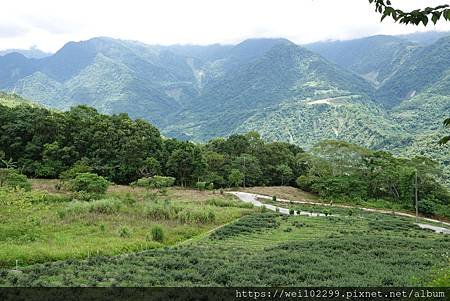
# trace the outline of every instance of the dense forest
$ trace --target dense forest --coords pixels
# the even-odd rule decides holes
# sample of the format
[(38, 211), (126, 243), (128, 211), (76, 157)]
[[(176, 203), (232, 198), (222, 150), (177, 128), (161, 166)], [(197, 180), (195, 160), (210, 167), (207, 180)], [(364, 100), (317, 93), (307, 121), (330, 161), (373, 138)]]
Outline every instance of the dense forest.
[(450, 194), (436, 179), (441, 172), (437, 163), (425, 157), (416, 157), (409, 159), (397, 158), (385, 151), (374, 151), (342, 141), (323, 141), (307, 152), (295, 145), (283, 142), (266, 142), (255, 132), (223, 138), (215, 138), (204, 144), (200, 144), (161, 137), (158, 129), (144, 120), (133, 120), (126, 114), (104, 115), (87, 106), (74, 107), (65, 113), (27, 105), (20, 105), (13, 108), (0, 105), (0, 159), (4, 168), (15, 168), (29, 177), (48, 178), (63, 178), (72, 173), (81, 172), (96, 173), (117, 184), (129, 184), (143, 178), (158, 176), (169, 176), (175, 178), (176, 184), (181, 186), (204, 187), (209, 189), (242, 186), (264, 186), (287, 185), (297, 186), (304, 190), (316, 193), (326, 198), (354, 201), (371, 199), (388, 201), (405, 209), (412, 209), (414, 205), (414, 190), (417, 182), (420, 210), (423, 214), (437, 214), (450, 216), (447, 208), (450, 201)]

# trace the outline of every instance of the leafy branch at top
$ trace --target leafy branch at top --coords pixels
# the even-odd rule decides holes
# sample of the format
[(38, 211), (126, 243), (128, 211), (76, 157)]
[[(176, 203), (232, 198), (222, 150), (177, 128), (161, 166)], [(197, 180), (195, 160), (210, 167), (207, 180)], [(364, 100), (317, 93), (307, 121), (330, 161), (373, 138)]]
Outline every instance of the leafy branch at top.
[[(442, 138), (439, 142), (440, 146), (441, 145), (445, 144), (450, 141), (450, 136), (446, 136)], [(443, 123), (445, 127), (450, 127), (450, 118), (446, 118), (448, 119), (445, 119)]]
[(390, 0), (369, 0), (369, 2), (375, 4), (375, 11), (382, 14), (381, 21), (383, 21), (386, 17), (390, 16), (395, 21), (406, 25), (409, 24), (419, 25), (421, 23), (426, 26), (430, 19), (435, 24), (442, 18), (446, 20), (446, 21), (450, 21), (450, 5), (446, 4), (441, 5), (434, 7), (427, 7), (423, 9), (418, 9), (408, 12), (398, 9), (393, 7)]

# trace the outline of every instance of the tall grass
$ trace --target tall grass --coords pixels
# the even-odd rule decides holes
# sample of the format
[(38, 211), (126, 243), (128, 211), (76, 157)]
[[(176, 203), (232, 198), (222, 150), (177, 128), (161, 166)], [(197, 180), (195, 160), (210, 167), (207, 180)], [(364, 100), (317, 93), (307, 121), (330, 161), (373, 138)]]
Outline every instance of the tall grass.
[(168, 220), (177, 222), (183, 224), (207, 224), (215, 222), (216, 216), (214, 212), (210, 210), (205, 208), (191, 207), (189, 206), (183, 207), (169, 203), (162, 204), (156, 203), (152, 203), (145, 206), (144, 212), (147, 217), (154, 220)]
[(121, 200), (114, 198), (104, 199), (96, 200), (91, 202), (75, 201), (71, 202), (68, 206), (58, 211), (58, 215), (60, 218), (64, 218), (67, 216), (75, 216), (84, 214), (88, 213), (92, 213), (110, 215), (119, 212), (123, 204)]

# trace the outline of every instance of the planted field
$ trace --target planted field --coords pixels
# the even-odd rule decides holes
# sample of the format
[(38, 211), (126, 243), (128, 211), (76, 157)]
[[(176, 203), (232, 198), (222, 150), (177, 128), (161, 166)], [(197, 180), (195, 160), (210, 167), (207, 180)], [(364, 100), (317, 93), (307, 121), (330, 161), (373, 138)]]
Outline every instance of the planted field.
[(413, 225), (411, 221), (387, 216), (355, 213), (351, 215), (321, 217), (287, 216), (281, 217), (269, 212), (255, 213), (222, 227), (212, 235), (182, 246), (156, 249), (140, 253), (114, 257), (98, 256), (83, 260), (74, 260), (34, 265), (14, 270), (4, 270), (0, 272), (0, 285), (13, 286), (134, 286), (138, 284), (142, 286), (394, 286), (449, 285), (449, 260), (450, 236), (423, 231)]
[[(40, 181), (33, 181), (33, 190), (29, 192), (8, 190), (0, 190), (0, 267), (8, 268), (36, 263), (101, 255), (113, 255), (172, 245), (208, 231), (218, 226), (231, 221), (254, 210), (246, 206), (227, 195), (214, 194), (204, 191), (170, 189), (166, 191), (149, 190), (119, 186), (112, 186), (104, 197), (89, 202), (72, 200), (70, 194), (54, 188), (56, 181)], [(161, 227), (164, 239), (154, 239), (152, 232), (153, 227)]]

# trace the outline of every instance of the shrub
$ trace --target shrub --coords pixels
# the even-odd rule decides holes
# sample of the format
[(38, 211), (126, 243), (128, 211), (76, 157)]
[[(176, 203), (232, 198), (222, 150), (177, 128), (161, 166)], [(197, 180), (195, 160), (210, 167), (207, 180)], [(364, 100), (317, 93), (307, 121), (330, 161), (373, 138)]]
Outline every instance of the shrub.
[(171, 177), (158, 176), (154, 176), (152, 177), (147, 177), (139, 179), (131, 184), (133, 186), (141, 187), (150, 189), (155, 188), (160, 189), (169, 187), (173, 186), (175, 182), (175, 178)]
[(205, 190), (206, 186), (207, 183), (205, 182), (197, 182), (196, 184), (196, 188), (201, 191)]
[(224, 190), (221, 188), (220, 190), (220, 194), (223, 195), (224, 194)]
[(331, 215), (331, 210), (329, 209), (325, 209), (324, 208), (323, 213), (325, 216)]
[(88, 166), (85, 162), (79, 161), (78, 162), (74, 164), (71, 168), (63, 172), (59, 175), (60, 179), (64, 181), (68, 181), (75, 178), (78, 174), (83, 173), (91, 173), (92, 171), (92, 167)]
[(153, 181), (154, 188), (165, 188), (173, 186), (175, 182), (175, 178), (173, 177), (155, 176), (152, 177)]
[(277, 201), (277, 197), (275, 196), (276, 195), (272, 196), (272, 201), (275, 202)]
[(294, 215), (295, 214), (295, 210), (294, 209), (290, 209), (289, 212), (290, 215)]
[(422, 213), (426, 215), (433, 215), (435, 212), (435, 202), (429, 199), (425, 199), (418, 202), (418, 209), (420, 213)]
[(164, 232), (162, 228), (158, 225), (155, 225), (151, 230), (151, 239), (154, 240), (152, 241), (163, 242), (164, 238)]
[(88, 202), (94, 200), (98, 198), (98, 195), (96, 194), (90, 193), (83, 191), (79, 191), (81, 192), (76, 192), (73, 194), (73, 198), (75, 201)]
[(18, 171), (10, 168), (2, 168), (4, 169), (0, 169), (0, 187), (4, 187), (19, 188), (23, 189), (26, 191), (30, 191), (31, 189), (31, 185), (25, 175), (20, 174)]
[(207, 187), (208, 190), (214, 190), (214, 183), (209, 183)]
[(75, 192), (84, 192), (93, 194), (97, 195), (101, 195), (105, 193), (110, 183), (103, 177), (96, 174), (90, 173), (79, 173), (74, 179), (70, 180), (70, 189)]
[(299, 188), (306, 191), (310, 191), (311, 190), (311, 186), (313, 181), (308, 177), (304, 175), (302, 175), (297, 178), (296, 183)]

